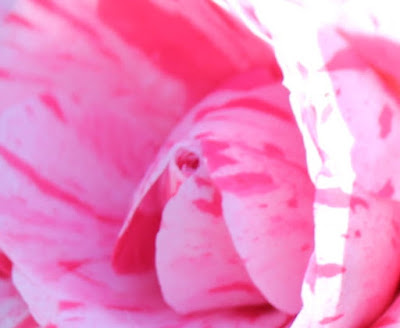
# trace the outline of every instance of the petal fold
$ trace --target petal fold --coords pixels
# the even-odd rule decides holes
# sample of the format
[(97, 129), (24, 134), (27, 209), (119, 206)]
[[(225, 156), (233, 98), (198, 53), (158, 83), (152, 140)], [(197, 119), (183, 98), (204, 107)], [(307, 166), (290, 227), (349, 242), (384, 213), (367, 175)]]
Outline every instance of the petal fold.
[(266, 305), (266, 301), (252, 282), (243, 264), (234, 247), (222, 215), (221, 196), (209, 177), (203, 163), (182, 185), (176, 195), (168, 201), (163, 211), (163, 216), (160, 230), (157, 235), (157, 242), (156, 259), (158, 276), (164, 297), (168, 304), (179, 313), (186, 313), (207, 310), (243, 306)]
[(312, 206), (314, 190), (305, 168), (305, 156), (301, 138), (290, 109), (286, 92), (279, 84), (269, 86), (258, 93), (254, 92), (250, 97), (242, 97), (240, 102), (232, 102), (230, 108), (216, 110), (208, 113), (208, 125), (217, 127), (212, 129), (212, 136), (201, 140), (203, 153), (212, 178), (222, 195), (223, 214), (237, 250), (245, 264), (251, 278), (270, 303), (281, 310), (293, 314), (297, 313), (301, 308), (300, 289), (308, 259), (313, 249), (313, 237)]

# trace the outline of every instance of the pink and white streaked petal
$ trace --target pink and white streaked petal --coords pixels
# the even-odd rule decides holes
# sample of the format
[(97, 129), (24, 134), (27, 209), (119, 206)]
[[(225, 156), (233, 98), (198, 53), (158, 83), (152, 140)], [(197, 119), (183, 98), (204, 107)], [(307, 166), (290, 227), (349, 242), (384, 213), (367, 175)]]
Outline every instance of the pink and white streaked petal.
[[(122, 326), (132, 327), (132, 321), (153, 327), (170, 318), (172, 323), (183, 325), (186, 319), (180, 319), (164, 306), (155, 274), (151, 271), (145, 274), (121, 276), (114, 272), (110, 262), (115, 239), (129, 205), (130, 195), (171, 128), (188, 107), (207, 92), (209, 87), (230, 75), (257, 64), (275, 65), (271, 56), (264, 60), (261, 54), (271, 51), (243, 31), (242, 44), (235, 46), (235, 32), (222, 12), (215, 16), (215, 23), (224, 25), (226, 35), (221, 34), (219, 40), (240, 48), (248, 42), (256, 47), (258, 56), (248, 52), (245, 66), (236, 60), (227, 61), (223, 51), (212, 64), (224, 63), (224, 69), (214, 72), (206, 67), (209, 61), (204, 57), (203, 66), (184, 79), (177, 69), (189, 70), (182, 60), (168, 62), (163, 66), (139, 44), (140, 35), (126, 44), (98, 18), (93, 1), (57, 1), (17, 0), (12, 11), (3, 19), (0, 37), (0, 86), (2, 93), (0, 104), (0, 169), (2, 176), (0, 191), (0, 247), (19, 269), (15, 276), (16, 286), (32, 309), (32, 313), (42, 326), (56, 324), (55, 319), (64, 317), (51, 309), (71, 309), (71, 303), (60, 305), (61, 301), (82, 303), (89, 315), (84, 321), (84, 326), (95, 326), (99, 321), (95, 316), (103, 312), (105, 327)], [(237, 325), (250, 326), (252, 320), (261, 326), (269, 325), (278, 327), (288, 318), (280, 313), (252, 318), (222, 314), (210, 316), (216, 327)], [(163, 9), (144, 1), (138, 14), (145, 17), (157, 8), (161, 16), (170, 17)], [(186, 18), (183, 11), (178, 20), (183, 30), (191, 25), (191, 19)], [(200, 316), (186, 321), (194, 327), (208, 321)], [(188, 41), (198, 39), (189, 33), (187, 37), (188, 43), (180, 43), (184, 49), (195, 46)], [(47, 296), (43, 304), (50, 306), (35, 306), (39, 295)], [(153, 39), (149, 47), (157, 49), (159, 40)], [(79, 308), (72, 306), (78, 317), (84, 317)], [(199, 76), (195, 73), (211, 72), (208, 81), (206, 76)], [(163, 321), (154, 312), (166, 313)], [(209, 32), (196, 34), (206, 39)], [(59, 322), (60, 327), (67, 326), (66, 322)], [(137, 308), (144, 309), (141, 317)], [(191, 50), (185, 56), (193, 57)]]
[[(234, 310), (222, 310), (218, 312), (211, 313), (193, 314), (189, 316), (178, 315), (164, 303), (160, 304), (160, 298), (154, 298), (156, 306), (150, 307), (143, 304), (132, 306), (115, 305), (111, 304), (105, 306), (96, 301), (92, 302), (60, 295), (56, 290), (45, 289), (31, 280), (19, 271), (15, 271), (13, 277), (30, 306), (32, 312), (43, 327), (77, 328), (84, 327), (113, 327), (130, 328), (134, 327), (149, 328), (157, 327), (162, 328), (201, 328), (205, 327), (214, 328), (228, 328), (233, 326), (241, 328), (263, 327), (280, 328), (286, 328), (292, 322), (293, 318), (271, 308), (265, 307), (252, 307)], [(29, 326), (23, 328), (34, 328)]]
[[(301, 284), (308, 260), (313, 248), (312, 202), (314, 189), (305, 169), (305, 158), (303, 146), (283, 88), (278, 85), (271, 85), (261, 93), (253, 93), (251, 97), (243, 97), (240, 102), (224, 110), (217, 110), (209, 113), (207, 119), (212, 136), (201, 141), (203, 153), (212, 178), (222, 195), (223, 214), (237, 250), (245, 264), (250, 276), (256, 285), (271, 304), (283, 311), (294, 314), (301, 309), (300, 291)], [(210, 127), (220, 125), (218, 129)], [(275, 97), (281, 93), (283, 97)]]
[[(231, 77), (233, 72), (243, 72), (253, 67), (263, 67), (279, 78), (281, 74), (274, 57), (271, 47), (262, 42), (255, 37), (241, 24), (210, 1), (164, 1), (156, 0), (146, 1), (142, 0), (133, 2), (128, 0), (100, 0), (100, 14), (104, 21), (120, 35), (129, 44), (140, 49), (157, 63), (161, 69), (187, 82), (189, 89), (209, 91), (215, 88), (221, 79)], [(152, 30), (151, 34), (143, 33), (144, 29)], [(180, 38), (172, 37), (178, 33)]]
[[(259, 72), (252, 72), (226, 85), (206, 98), (187, 115), (172, 133), (160, 153), (170, 161), (169, 168), (176, 166), (180, 159), (176, 157), (182, 147), (197, 153), (200, 161), (204, 160), (211, 173), (211, 179), (223, 193), (226, 199), (230, 191), (222, 184), (223, 174), (229, 175), (229, 169), (243, 172), (242, 180), (250, 177), (252, 184), (257, 178), (245, 172), (267, 169), (264, 162), (271, 166), (271, 175), (276, 175), (288, 185), (272, 196), (267, 192), (261, 186), (265, 181), (260, 181), (255, 187), (265, 197), (258, 213), (250, 213), (249, 209), (242, 208), (242, 217), (260, 217), (260, 225), (252, 231), (251, 238), (241, 241), (237, 237), (242, 228), (246, 230), (251, 221), (246, 219), (243, 227), (234, 228), (235, 217), (229, 212), (228, 228), (234, 239), (234, 243), (252, 279), (269, 301), (269, 296), (287, 312), (296, 313), (300, 307), (300, 288), (309, 255), (313, 249), (312, 224), (312, 207), (313, 187), (306, 174), (304, 151), (300, 136), (288, 104), (288, 93), (279, 83), (273, 82), (265, 74), (263, 79)], [(265, 252), (279, 244), (279, 230), (285, 226), (287, 221), (285, 232), (293, 231), (283, 243), (288, 245), (280, 255), (271, 251), (269, 260), (265, 260)], [(262, 240), (260, 234), (269, 227), (276, 232), (274, 238), (271, 230), (271, 245), (252, 243), (257, 240)], [(150, 182), (164, 175), (161, 170), (166, 168), (161, 156), (157, 165), (158, 169), (149, 171)], [(172, 274), (167, 266), (161, 268), (162, 261), (168, 256), (157, 255), (159, 276), (166, 277)], [(253, 257), (250, 267), (242, 253), (252, 245), (256, 247), (250, 253), (263, 255)], [(288, 286), (285, 279), (285, 286), (276, 283), (281, 280), (277, 273), (289, 275), (297, 289)], [(270, 276), (266, 279), (261, 272), (266, 262), (270, 263)], [(275, 200), (269, 205), (271, 213), (265, 216), (260, 212), (268, 211), (266, 204), (269, 196)], [(298, 229), (290, 230), (291, 217), (295, 217)], [(170, 293), (173, 297), (172, 303), (181, 301), (183, 296), (178, 298), (179, 293)], [(280, 213), (283, 217), (275, 222), (272, 213)], [(286, 263), (282, 262), (282, 258), (295, 258), (298, 260)], [(171, 204), (180, 205), (172, 194)], [(165, 290), (170, 280), (162, 278)], [(167, 251), (166, 247), (159, 247), (161, 254)], [(251, 156), (251, 163), (241, 159)], [(179, 197), (189, 197), (178, 190)], [(268, 134), (264, 133), (264, 127), (268, 125)], [(187, 301), (178, 306), (188, 307)], [(162, 190), (161, 179), (157, 182)], [(245, 188), (244, 193), (253, 193)], [(128, 229), (133, 223), (128, 221)], [(288, 173), (290, 178), (283, 179)], [(277, 199), (279, 204), (273, 207)], [(225, 154), (225, 150), (232, 152)], [(275, 263), (282, 263), (281, 267)], [(198, 224), (194, 222), (185, 224)], [(181, 187), (185, 186), (184, 180)], [(163, 198), (168, 200), (170, 196)]]
[[(325, 187), (334, 187), (337, 183), (346, 192), (350, 193), (354, 183), (362, 189), (387, 197), (399, 200), (399, 190), (400, 181), (396, 171), (399, 164), (397, 160), (400, 116), (399, 107), (400, 73), (397, 59), (400, 53), (400, 34), (397, 27), (396, 8), (395, 1), (388, 0), (378, 4), (373, 1), (352, 0), (344, 2), (327, 0), (318, 2), (304, 2), (286, 1), (271, 3), (245, 2), (253, 5), (257, 18), (273, 33), (273, 42), (278, 60), (284, 72), (284, 84), (290, 89), (292, 105), (307, 148), (308, 165), (312, 179)], [(286, 16), (298, 28), (287, 28), (282, 20), (276, 18)], [(375, 158), (379, 158), (386, 163), (386, 170), (380, 170), (380, 162)], [(360, 119), (360, 107), (365, 115)], [(340, 143), (332, 135), (340, 136)], [(335, 183), (328, 175), (334, 176)]]
[(4, 278), (0, 277), (0, 326), (3, 328), (37, 328), (38, 325), (31, 315), (28, 309), (26, 304), (21, 297), (17, 290), (16, 290), (12, 281), (10, 278)]
[[(306, 144), (309, 172), (317, 188), (315, 208), (316, 238), (315, 259), (310, 262), (303, 290), (304, 307), (294, 326), (299, 327), (326, 325), (333, 327), (366, 326), (375, 320), (390, 302), (396, 290), (399, 275), (398, 242), (398, 211), (399, 185), (397, 170), (398, 146), (399, 103), (396, 94), (400, 82), (390, 54), (397, 53), (398, 29), (388, 28), (393, 21), (394, 2), (387, 2), (373, 13), (371, 9), (372, 2), (349, 1), (343, 6), (334, 1), (323, 1), (319, 7), (315, 1), (303, 6), (285, 2), (265, 10), (258, 10), (259, 18), (270, 28), (278, 58), (284, 73), (284, 80), (291, 92), (291, 103)], [(279, 18), (284, 12), (295, 28), (289, 28)], [(383, 48), (388, 53), (383, 61), (380, 54)], [(388, 278), (382, 283), (381, 277), (388, 274)], [(375, 34), (381, 24), (386, 27)], [(313, 291), (307, 281), (315, 285)]]
[(215, 309), (243, 306), (266, 305), (266, 301), (252, 282), (240, 258), (237, 254), (222, 216), (221, 197), (209, 177), (204, 164), (200, 164), (195, 173), (183, 183), (176, 195), (169, 200), (164, 209), (160, 230), (157, 235), (156, 259), (158, 276), (165, 301), (175, 310), (179, 313), (187, 313)]
[[(368, 326), (382, 313), (392, 300), (399, 281), (400, 267), (398, 258), (399, 236), (399, 225), (398, 214), (400, 209), (399, 203), (359, 193), (350, 197), (338, 189), (332, 190), (317, 190), (315, 206), (316, 244), (315, 255), (310, 261), (303, 286), (302, 294), (304, 302), (304, 308), (294, 323), (294, 327), (304, 327), (306, 323), (313, 327), (326, 326), (332, 327)], [(380, 279), (384, 274), (385, 280)]]
[[(220, 123), (210, 125), (204, 119), (210, 111), (218, 110), (241, 103), (243, 96), (252, 98), (254, 93), (260, 94), (266, 92), (273, 95), (269, 103), (279, 102), (287, 96), (283, 88), (267, 87), (271, 84), (276, 84), (277, 78), (269, 71), (262, 69), (256, 69), (240, 75), (223, 83), (217, 91), (211, 93), (191, 110), (174, 129), (164, 143), (152, 164), (149, 167), (140, 184), (136, 189), (133, 196), (131, 209), (125, 221), (117, 242), (113, 260), (114, 266), (119, 272), (142, 272), (154, 268), (154, 246), (155, 238), (160, 222), (162, 208), (185, 177), (179, 177), (172, 189), (170, 180), (165, 187), (166, 180), (171, 178), (167, 168), (175, 167), (172, 178), (177, 179), (176, 165), (170, 165), (177, 160), (180, 150), (184, 149), (188, 150), (192, 147), (199, 148), (199, 139), (205, 136), (212, 135), (214, 130), (219, 128)], [(164, 194), (160, 196), (159, 188), (164, 189)], [(259, 109), (263, 110), (262, 103)], [(290, 156), (296, 157), (297, 153)]]

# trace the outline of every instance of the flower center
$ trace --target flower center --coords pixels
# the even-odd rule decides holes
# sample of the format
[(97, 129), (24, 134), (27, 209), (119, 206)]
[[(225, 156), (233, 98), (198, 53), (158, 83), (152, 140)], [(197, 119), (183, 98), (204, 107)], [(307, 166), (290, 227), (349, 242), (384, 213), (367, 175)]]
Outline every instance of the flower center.
[(175, 157), (175, 162), (180, 171), (186, 176), (190, 176), (192, 174), (198, 169), (200, 162), (198, 155), (190, 151), (181, 149), (183, 150), (178, 151), (178, 152)]

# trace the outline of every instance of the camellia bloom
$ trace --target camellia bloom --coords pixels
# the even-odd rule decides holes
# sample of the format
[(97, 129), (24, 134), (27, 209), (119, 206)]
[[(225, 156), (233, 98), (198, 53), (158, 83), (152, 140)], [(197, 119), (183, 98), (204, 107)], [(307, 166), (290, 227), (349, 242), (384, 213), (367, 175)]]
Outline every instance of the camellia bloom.
[(399, 242), (399, 180), (397, 176), (400, 75), (397, 24), (392, 2), (346, 1), (274, 1), (70, 0), (10, 0), (0, 4), (0, 46), (0, 327), (139, 327), (143, 328), (318, 327), (395, 327), (400, 315), (399, 302), (395, 300), (400, 275)]

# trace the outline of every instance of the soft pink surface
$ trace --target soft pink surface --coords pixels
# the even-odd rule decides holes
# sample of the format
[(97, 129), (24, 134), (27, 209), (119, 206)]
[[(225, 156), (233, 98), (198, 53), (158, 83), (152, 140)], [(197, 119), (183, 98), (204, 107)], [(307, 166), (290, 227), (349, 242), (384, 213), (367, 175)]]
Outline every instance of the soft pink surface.
[(9, 328), (37, 328), (38, 324), (32, 316), (26, 304), (14, 286), (11, 275), (13, 266), (10, 260), (4, 253), (0, 251), (0, 327)]
[(300, 135), (289, 107), (287, 91), (279, 84), (272, 84), (265, 88), (260, 89), (230, 103), (230, 108), (209, 111), (207, 117), (212, 133), (210, 139), (202, 141), (202, 148), (213, 180), (221, 192), (223, 214), (235, 246), (248, 271), (251, 278), (269, 302), (284, 312), (295, 314), (301, 309), (300, 291), (305, 269), (313, 247), (313, 236), (312, 205), (314, 190), (306, 170), (304, 148)]
[[(116, 250), (115, 265), (125, 267), (126, 261), (120, 262), (119, 252), (130, 249), (131, 269), (142, 268), (142, 263), (133, 257), (147, 240), (128, 238), (141, 222), (155, 222), (157, 216), (163, 211), (155, 252), (158, 276), (164, 296), (168, 303), (179, 312), (185, 313), (237, 304), (257, 304), (262, 299), (254, 293), (254, 284), (269, 303), (285, 312), (295, 314), (301, 308), (300, 289), (307, 263), (313, 247), (312, 203), (314, 190), (306, 171), (304, 150), (299, 132), (289, 108), (287, 91), (278, 83), (273, 81), (267, 72), (254, 71), (237, 78), (206, 98), (194, 108), (170, 136), (134, 196), (133, 208), (121, 234)], [(159, 206), (158, 213), (143, 215), (150, 199)], [(141, 224), (144, 233), (150, 229)]]
[(395, 328), (399, 325), (400, 321), (400, 299), (398, 293), (395, 300), (385, 312), (371, 327), (372, 328)]
[[(375, 2), (353, 0), (309, 2), (284, 1), (271, 4), (253, 1), (243, 1), (240, 6), (234, 1), (224, 1), (230, 4), (229, 10), (246, 19), (253, 31), (273, 45), (284, 74), (284, 83), (291, 91), (291, 103), (306, 146), (309, 173), (317, 188), (314, 209), (315, 233), (315, 254), (310, 262), (302, 291), (304, 306), (292, 327), (298, 328), (311, 327), (367, 327), (388, 307), (398, 287), (400, 270), (399, 245), (399, 197), (400, 183), (398, 171), (399, 163), (400, 86), (399, 47), (400, 36), (394, 1)], [(397, 314), (396, 304), (388, 314), (392, 321)]]
[[(10, 0), (0, 3), (0, 173), (0, 327), (35, 328), (35, 319), (42, 327), (82, 327), (203, 328), (288, 327), (303, 301), (303, 307), (291, 327), (365, 327), (377, 320), (374, 327), (395, 327), (400, 319), (398, 300), (390, 307), (399, 283), (400, 177), (397, 173), (399, 165), (400, 83), (398, 18), (392, 1), (371, 2), (362, 0), (305, 2), (293, 1), (215, 1), (244, 21), (259, 40), (216, 5), (206, 1), (118, 0)], [(277, 65), (268, 42), (274, 47), (290, 94), (293, 119)], [(263, 69), (243, 75), (211, 93), (224, 79), (255, 67)], [(206, 95), (210, 95), (188, 113), (189, 109)], [(306, 171), (316, 187), (315, 201), (312, 205), (314, 190)], [(223, 309), (235, 305), (247, 305), (240, 309)], [(307, 164), (300, 135), (305, 143)]]
[(156, 263), (159, 280), (166, 302), (179, 313), (188, 313), (197, 311), (239, 306), (266, 305), (265, 300), (252, 282), (244, 266), (236, 252), (222, 216), (221, 197), (219, 192), (213, 185), (203, 163), (193, 175), (186, 180), (179, 189), (178, 193), (170, 199), (164, 208), (162, 222), (157, 238), (156, 249)]
[[(183, 317), (177, 315), (164, 304), (154, 271), (121, 276), (112, 269), (111, 258), (116, 238), (130, 203), (131, 194), (170, 129), (188, 108), (224, 78), (254, 66), (271, 68), (272, 76), (280, 78), (270, 49), (222, 14), (205, 5), (198, 17), (190, 5), (179, 13), (156, 2), (136, 1), (133, 7), (126, 8), (127, 1), (103, 1), (100, 6), (102, 20), (97, 16), (96, 1), (68, 1), (16, 0), (10, 12), (3, 17), (0, 39), (0, 86), (2, 93), (0, 100), (0, 247), (14, 263), (13, 281), (39, 324), (44, 327), (130, 327), (137, 325), (144, 328), (165, 327), (280, 327), (288, 324), (291, 318), (272, 309), (246, 309)], [(132, 16), (145, 17), (157, 13), (154, 36), (161, 35), (143, 43), (141, 27)], [(177, 43), (165, 33), (168, 29), (167, 18), (170, 25), (188, 33)], [(180, 60), (172, 60), (164, 50), (170, 47), (180, 53)], [(128, 39), (116, 24), (121, 23), (131, 33)], [(193, 59), (193, 49), (204, 49), (204, 53)], [(104, 22), (113, 27), (119, 33), (114, 33)], [(118, 14), (126, 14), (124, 21)], [(214, 60), (209, 60), (208, 49)]]
[(15, 288), (10, 277), (7, 278), (0, 276), (0, 327), (5, 328), (35, 328), (39, 327), (29, 312), (27, 306)]

